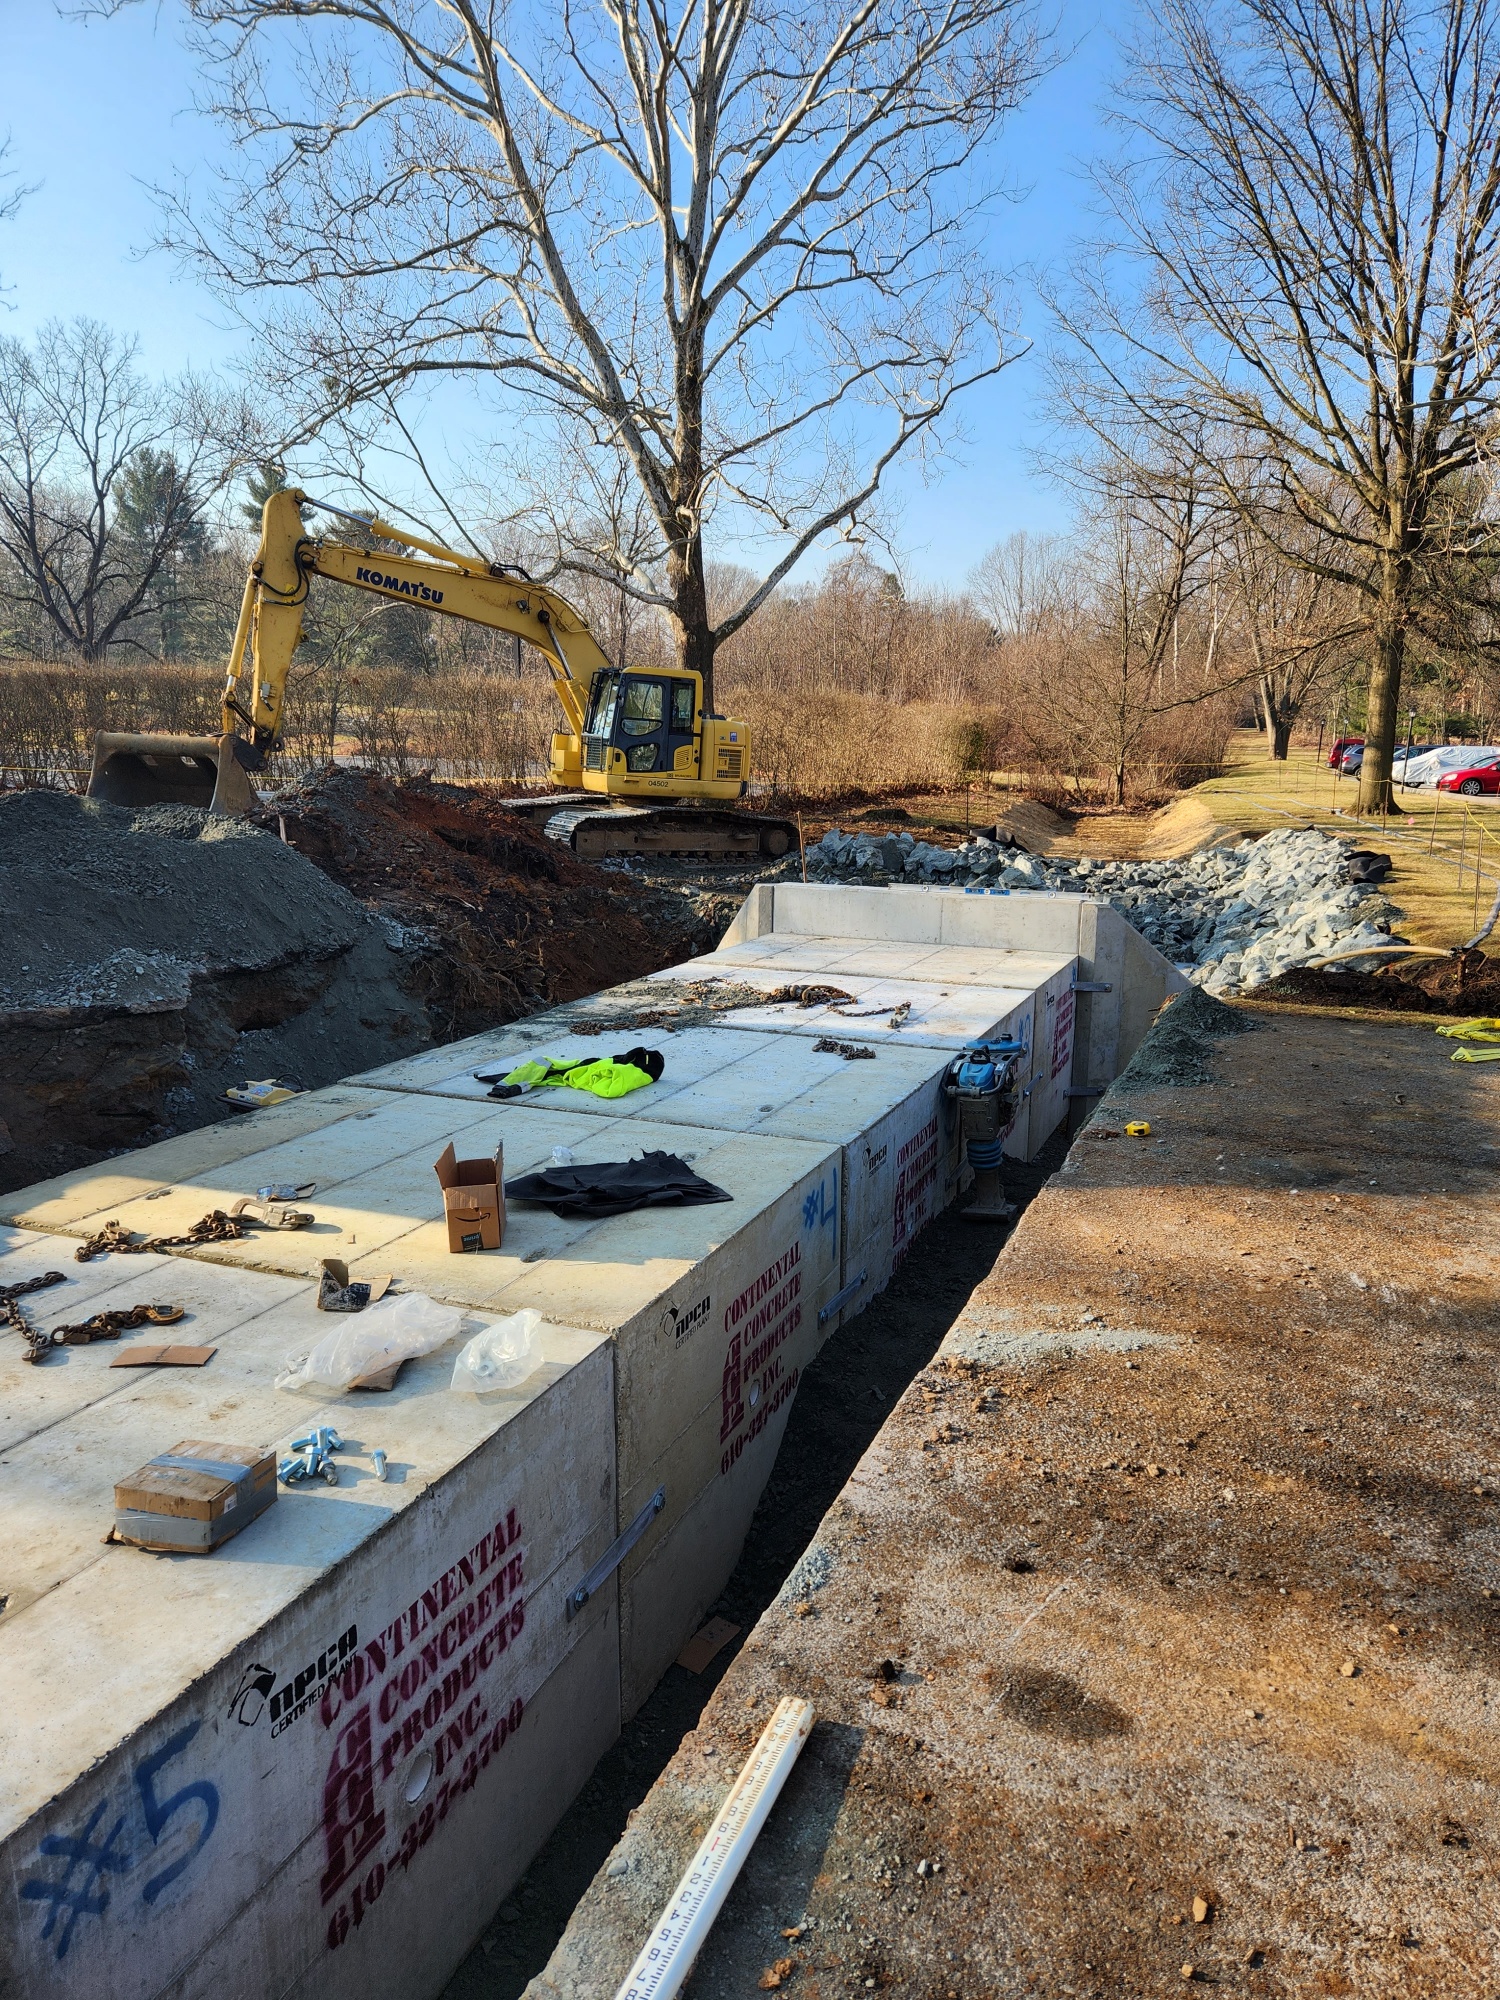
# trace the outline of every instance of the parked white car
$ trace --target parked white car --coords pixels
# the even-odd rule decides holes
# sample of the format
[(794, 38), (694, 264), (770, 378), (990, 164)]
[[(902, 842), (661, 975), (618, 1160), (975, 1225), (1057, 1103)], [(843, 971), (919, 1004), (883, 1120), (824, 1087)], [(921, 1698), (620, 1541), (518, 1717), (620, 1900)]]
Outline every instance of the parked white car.
[(1433, 749), (1411, 757), (1403, 769), (1399, 767), (1395, 774), (1399, 785), (1409, 788), (1435, 787), (1439, 779), (1448, 771), (1461, 768), (1484, 768), (1500, 760), (1500, 746), (1451, 745)]

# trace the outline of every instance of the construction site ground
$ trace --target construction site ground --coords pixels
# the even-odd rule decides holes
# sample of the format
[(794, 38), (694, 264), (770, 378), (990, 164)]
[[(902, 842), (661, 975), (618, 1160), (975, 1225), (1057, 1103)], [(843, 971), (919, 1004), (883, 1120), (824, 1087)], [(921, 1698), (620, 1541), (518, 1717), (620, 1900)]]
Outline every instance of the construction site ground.
[(1491, 1995), (1496, 1988), (1500, 1445), (1494, 1426), (1500, 1078), (1450, 1061), (1450, 1045), (1414, 1022), (1221, 1007), (1196, 994), (1171, 1005), (895, 1409), (589, 1888), (530, 2000), (613, 1994), (778, 1699), (804, 1695), (818, 1714), (812, 1738), (699, 1959), (692, 1995), (900, 1993), (921, 2000), (1168, 1994), (1197, 1984), (1244, 1995)]

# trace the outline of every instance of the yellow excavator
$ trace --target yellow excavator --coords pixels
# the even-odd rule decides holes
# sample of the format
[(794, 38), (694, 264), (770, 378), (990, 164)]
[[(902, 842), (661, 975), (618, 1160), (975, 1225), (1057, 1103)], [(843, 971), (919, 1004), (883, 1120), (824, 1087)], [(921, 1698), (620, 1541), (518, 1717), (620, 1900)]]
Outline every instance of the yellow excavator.
[[(567, 725), (551, 738), (550, 774), (559, 792), (504, 801), (518, 811), (546, 815), (548, 831), (586, 858), (659, 854), (780, 857), (798, 840), (792, 822), (729, 809), (747, 792), (751, 735), (745, 723), (704, 711), (702, 676), (685, 670), (611, 666), (585, 622), (563, 597), (514, 569), (455, 552), (377, 519), (319, 503), (298, 489), (284, 489), (265, 500), (260, 544), (249, 571), (231, 651), (218, 737), (102, 732), (97, 736), (88, 794), (126, 807), (177, 802), (228, 815), (248, 813), (258, 802), (253, 781), (280, 743), (288, 678), (314, 576), (518, 636), (546, 658)], [(310, 537), (303, 522), (308, 507), (354, 524), (348, 539)]]

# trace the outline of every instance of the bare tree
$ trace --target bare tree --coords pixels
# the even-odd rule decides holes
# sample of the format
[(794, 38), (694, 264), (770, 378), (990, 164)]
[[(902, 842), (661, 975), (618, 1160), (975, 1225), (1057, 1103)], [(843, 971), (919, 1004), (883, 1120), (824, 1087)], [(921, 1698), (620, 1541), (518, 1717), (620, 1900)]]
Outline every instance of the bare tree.
[[(420, 384), (455, 377), (523, 391), (626, 471), (649, 511), (660, 567), (609, 551), (627, 590), (666, 611), (680, 663), (711, 678), (715, 654), (816, 542), (861, 520), (898, 457), (937, 446), (955, 397), (1011, 358), (1002, 297), (982, 254), (998, 182), (989, 142), (1040, 66), (1030, 0), (574, 0), (523, 9), (494, 0), (189, 0), (218, 111), (238, 139), (245, 171), (207, 216), (178, 202), (166, 232), (258, 327), (310, 436), (337, 406), (349, 421)], [(703, 536), (710, 520), (718, 537), (769, 545), (765, 571), (718, 617), (708, 610)]]
[(1045, 576), (1014, 543), (1002, 544), (980, 568), (993, 600), (996, 676), (1014, 708), (1014, 724), (1035, 754), (1076, 778), (1103, 776), (1111, 803), (1124, 805), (1131, 765), (1164, 716), (1199, 705), (1224, 690), (1216, 662), (1217, 618), (1197, 616), (1199, 599), (1211, 598), (1219, 515), (1206, 492), (1190, 445), (1176, 459), (1148, 465), (1131, 455), (1123, 434), (1101, 438), (1098, 450), (1067, 468), (1083, 500), (1079, 529), (1068, 541), (1047, 548)]
[[(1227, 581), (1265, 724), (1270, 758), (1287, 759), (1292, 731), (1306, 704), (1336, 676), (1344, 679), (1352, 667), (1355, 643), (1364, 636), (1367, 623), (1361, 599), (1345, 585), (1334, 582), (1327, 571), (1343, 563), (1343, 550), (1327, 548), (1328, 533), (1299, 519), (1270, 523), (1241, 511), (1225, 542)], [(1289, 560), (1286, 550), (1296, 546), (1299, 559)]]
[(135, 366), (135, 346), (93, 320), (44, 326), (34, 345), (0, 338), (0, 600), (48, 635), (53, 648), (83, 660), (100, 661), (114, 644), (132, 642), (142, 620), (157, 621), (165, 631), (184, 610), (182, 558), (202, 547), (202, 502), (223, 473), (216, 440), (221, 428), (202, 391), (190, 383), (167, 387), (147, 381)]
[(6, 221), (14, 218), (27, 194), (35, 191), (32, 187), (17, 183), (15, 171), (3, 165), (11, 154), (12, 142), (8, 132), (0, 141), (0, 221)]
[[(1088, 554), (1091, 590), (1083, 605), (1087, 619), (1072, 672), (1065, 672), (1048, 694), (1051, 712), (1068, 716), (1074, 739), (1093, 763), (1108, 769), (1112, 804), (1124, 805), (1129, 763), (1153, 719), (1167, 708), (1183, 704), (1163, 683), (1179, 637), (1182, 612), (1199, 584), (1209, 511), (1193, 481), (1170, 478), (1153, 489), (1142, 481), (1134, 491), (1118, 486), (1107, 489), (1095, 510)], [(1202, 698), (1201, 688), (1187, 697), (1188, 702)]]
[(1140, 143), (1136, 156), (1100, 180), (1143, 281), (1136, 287), (1105, 263), (1082, 282), (1064, 318), (1131, 416), (1171, 436), (1186, 422), (1212, 427), (1225, 499), (1237, 506), (1236, 469), (1253, 460), (1257, 495), (1270, 484), (1284, 502), (1268, 512), (1246, 502), (1247, 524), (1298, 524), (1280, 552), (1364, 599), (1371, 663), (1361, 811), (1388, 803), (1404, 654), (1434, 564), (1493, 558), (1490, 526), (1442, 507), (1444, 487), (1479, 461), (1500, 411), (1500, 0), (1162, 0), (1132, 58), (1126, 119)]
[(1011, 639), (1032, 635), (1055, 619), (1068, 563), (1068, 551), (1063, 537), (1020, 530), (991, 547), (969, 575), (970, 594), (990, 620), (998, 638)]

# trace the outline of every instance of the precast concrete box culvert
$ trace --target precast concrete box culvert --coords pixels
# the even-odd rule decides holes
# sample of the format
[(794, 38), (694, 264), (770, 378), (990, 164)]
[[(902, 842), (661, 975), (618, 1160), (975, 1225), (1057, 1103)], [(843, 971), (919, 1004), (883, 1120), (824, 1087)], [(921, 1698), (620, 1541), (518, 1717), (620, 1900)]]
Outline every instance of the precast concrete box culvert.
[[(288, 1995), (435, 1994), (732, 1572), (805, 1370), (827, 1335), (877, 1294), (969, 1173), (942, 1078), (967, 1044), (1004, 1037), (1021, 1047), (1022, 1106), (1006, 1150), (1026, 1160), (1118, 1073), (1179, 976), (1109, 908), (1077, 896), (988, 897), (779, 884), (754, 891), (719, 951), (646, 981), (0, 1198), (0, 1286), (63, 1269), (69, 1283), (28, 1301), (39, 1325), (169, 1295), (187, 1308), (181, 1337), (217, 1348), (206, 1368), (111, 1371), (108, 1342), (27, 1368), (20, 1334), (0, 1331), (0, 1361), (12, 1378), (0, 1419), (7, 1535), (0, 1549), (0, 1837), (6, 1855), (0, 1946), (26, 2000)], [(544, 1317), (544, 1365), (514, 1391), (484, 1399), (452, 1391), (453, 1345), (407, 1365), (390, 1394), (309, 1400), (273, 1388), (286, 1357), (328, 1331), (313, 1302), (324, 1258), (464, 1309), (463, 1332), (526, 1308)], [(277, 1447), (331, 1419), (355, 1445), (337, 1488), (293, 1489), (210, 1558), (102, 1547), (114, 1482), (184, 1438)], [(561, 1145), (581, 1164), (670, 1151), (729, 1194), (729, 1202), (578, 1219), (513, 1201), (499, 1250), (451, 1254), (434, 1162), (448, 1144), (470, 1158), (502, 1151), (507, 1180), (547, 1164)], [(266, 1184), (310, 1182), (312, 1227), (77, 1264), (72, 1251), (107, 1220), (147, 1237), (173, 1236)], [(478, 1079), (528, 1055), (619, 1054), (640, 1043), (663, 1054), (661, 1080), (619, 1101), (556, 1088), (497, 1103)], [(789, 986), (835, 987), (839, 996), (805, 1005)]]

